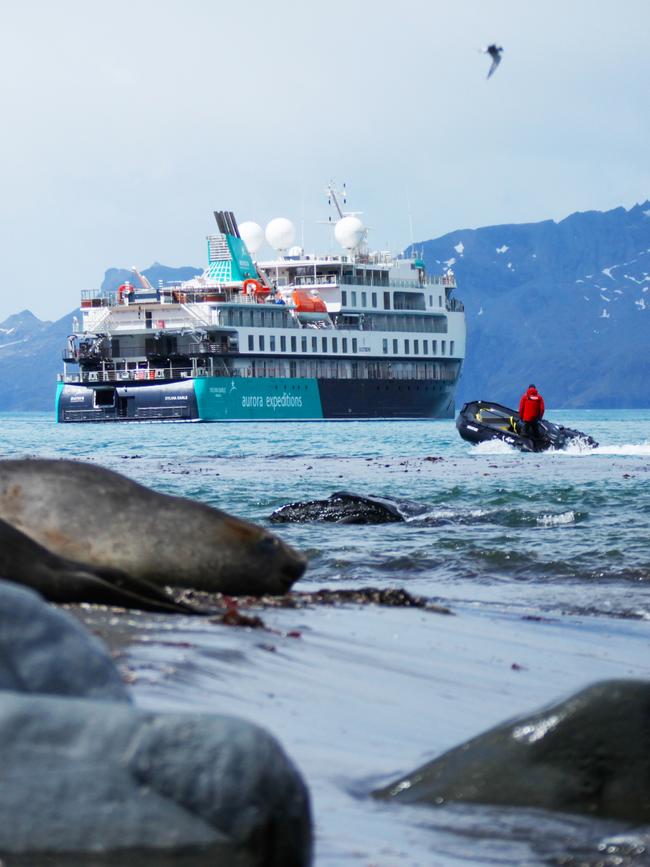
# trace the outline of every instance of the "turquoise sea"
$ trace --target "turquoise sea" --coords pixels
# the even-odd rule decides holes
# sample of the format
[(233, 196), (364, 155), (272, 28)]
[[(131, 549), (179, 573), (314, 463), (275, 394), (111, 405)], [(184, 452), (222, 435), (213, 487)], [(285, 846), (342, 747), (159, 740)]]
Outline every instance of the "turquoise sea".
[[(148, 707), (229, 712), (255, 720), (273, 731), (303, 772), (312, 793), (317, 835), (316, 864), (391, 867), (395, 865), (647, 864), (650, 829), (531, 811), (471, 807), (415, 808), (373, 803), (366, 792), (508, 717), (533, 710), (599, 679), (650, 676), (650, 411), (552, 411), (546, 416), (592, 435), (601, 445), (596, 449), (523, 456), (501, 443), (472, 447), (458, 438), (453, 421), (184, 424), (56, 425), (48, 414), (1, 414), (2, 447), (6, 457), (64, 457), (92, 461), (121, 472), (160, 491), (192, 497), (262, 524), (276, 507), (292, 501), (323, 498), (338, 490), (392, 497), (425, 505), (424, 513), (404, 523), (376, 526), (318, 524), (274, 525), (274, 531), (309, 554), (309, 570), (295, 588), (399, 586), (447, 605), (456, 616), (448, 617), (410, 609), (355, 607), (264, 611), (263, 618), (274, 631), (266, 635), (175, 617), (124, 615), (128, 636), (120, 661), (131, 673), (135, 700)], [(92, 626), (106, 628), (101, 614), (86, 609), (82, 614)]]

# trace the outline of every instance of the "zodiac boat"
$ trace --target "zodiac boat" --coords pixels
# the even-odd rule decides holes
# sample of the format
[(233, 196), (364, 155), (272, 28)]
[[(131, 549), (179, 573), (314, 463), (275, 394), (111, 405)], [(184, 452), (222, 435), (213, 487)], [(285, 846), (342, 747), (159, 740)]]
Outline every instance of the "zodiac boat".
[(556, 424), (545, 419), (538, 423), (543, 436), (538, 441), (523, 433), (523, 425), (518, 412), (497, 403), (479, 400), (464, 404), (456, 421), (456, 426), (461, 437), (469, 442), (476, 444), (492, 440), (502, 440), (512, 447), (524, 452), (538, 452), (552, 449), (557, 450), (566, 448), (570, 443), (579, 443), (592, 449), (599, 445), (594, 439), (585, 433)]

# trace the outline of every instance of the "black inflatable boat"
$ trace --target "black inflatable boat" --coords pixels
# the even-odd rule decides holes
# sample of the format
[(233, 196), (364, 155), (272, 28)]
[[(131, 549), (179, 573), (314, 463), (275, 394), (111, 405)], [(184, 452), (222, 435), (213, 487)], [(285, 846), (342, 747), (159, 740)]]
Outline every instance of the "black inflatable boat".
[(544, 420), (538, 424), (542, 435), (537, 441), (528, 435), (517, 411), (495, 403), (480, 400), (467, 403), (463, 406), (456, 421), (456, 425), (461, 437), (474, 444), (497, 439), (505, 442), (514, 448), (527, 452), (538, 452), (550, 449), (563, 449), (573, 442), (577, 442), (593, 449), (599, 445), (593, 438), (581, 432)]

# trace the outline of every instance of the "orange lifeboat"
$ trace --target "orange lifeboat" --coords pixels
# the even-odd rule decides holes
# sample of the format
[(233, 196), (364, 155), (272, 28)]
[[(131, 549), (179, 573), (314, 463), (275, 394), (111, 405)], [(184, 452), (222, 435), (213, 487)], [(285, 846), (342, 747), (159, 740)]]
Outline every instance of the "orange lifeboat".
[(298, 313), (322, 313), (327, 314), (327, 308), (325, 303), (321, 297), (309, 293), (303, 290), (294, 290), (292, 295), (295, 308)]

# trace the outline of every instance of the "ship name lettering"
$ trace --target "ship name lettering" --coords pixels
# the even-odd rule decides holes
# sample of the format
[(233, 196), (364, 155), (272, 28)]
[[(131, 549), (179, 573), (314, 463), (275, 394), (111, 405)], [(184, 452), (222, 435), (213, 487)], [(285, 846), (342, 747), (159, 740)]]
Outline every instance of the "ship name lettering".
[(256, 395), (242, 396), (241, 402), (242, 408), (261, 408), (265, 406), (276, 411), (277, 409), (301, 407), (303, 406), (302, 396), (298, 395), (285, 394), (281, 395), (270, 395), (265, 398), (260, 395)]

